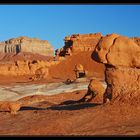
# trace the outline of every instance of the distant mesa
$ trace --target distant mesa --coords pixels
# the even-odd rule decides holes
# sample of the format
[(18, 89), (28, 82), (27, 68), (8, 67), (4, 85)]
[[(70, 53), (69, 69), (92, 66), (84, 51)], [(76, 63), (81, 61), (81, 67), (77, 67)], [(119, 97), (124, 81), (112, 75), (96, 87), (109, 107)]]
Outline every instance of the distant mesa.
[(20, 36), (22, 37), (14, 38), (10, 39), (6, 41), (0, 42), (0, 53), (14, 53), (16, 54), (20, 52), (27, 52), (36, 53), (47, 56), (53, 56), (54, 52), (54, 50), (50, 43), (46, 40), (42, 40), (35, 38), (31, 38), (24, 36)]

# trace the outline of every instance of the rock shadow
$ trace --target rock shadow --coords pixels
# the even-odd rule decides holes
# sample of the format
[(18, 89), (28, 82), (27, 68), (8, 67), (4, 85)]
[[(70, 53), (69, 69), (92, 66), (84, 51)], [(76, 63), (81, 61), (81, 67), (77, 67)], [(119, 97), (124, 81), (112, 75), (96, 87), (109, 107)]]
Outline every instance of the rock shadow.
[(94, 61), (98, 62), (99, 61), (98, 54), (94, 51), (96, 50), (94, 50), (91, 55), (91, 57)]
[(63, 102), (57, 105), (49, 107), (48, 109), (55, 110), (78, 110), (87, 108), (92, 107), (96, 107), (94, 106), (102, 105), (100, 104), (85, 102), (81, 102), (72, 100), (68, 100), (68, 101)]
[(16, 46), (16, 53), (17, 55), (20, 51), (21, 53), (21, 46), (17, 45)]
[(49, 110), (47, 109), (52, 110), (78, 110), (87, 108), (91, 107), (95, 107), (99, 105), (103, 105), (101, 104), (96, 103), (84, 102), (79, 101), (81, 100), (76, 101), (72, 100), (69, 100), (65, 101), (57, 105), (52, 105), (48, 107), (43, 108), (39, 107), (35, 107), (25, 106), (20, 108), (20, 111), (31, 110)]
[(27, 106), (23, 106), (25, 107), (21, 107), (20, 110), (20, 111), (31, 110), (46, 110), (46, 108), (33, 107)]

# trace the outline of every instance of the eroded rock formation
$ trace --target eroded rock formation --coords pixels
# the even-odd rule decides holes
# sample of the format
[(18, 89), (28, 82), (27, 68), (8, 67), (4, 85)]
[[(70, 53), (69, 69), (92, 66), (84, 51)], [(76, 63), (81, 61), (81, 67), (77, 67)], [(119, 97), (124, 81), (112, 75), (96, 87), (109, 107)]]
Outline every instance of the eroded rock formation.
[(75, 67), (74, 71), (75, 71), (76, 78), (80, 78), (85, 76), (85, 70), (82, 64), (76, 64)]
[(0, 101), (0, 111), (7, 112), (7, 111), (14, 115), (16, 115), (20, 109), (21, 107), (26, 106), (32, 105), (32, 104), (41, 102), (46, 101), (49, 103), (47, 104), (54, 105), (59, 104), (57, 103), (47, 101), (44, 95), (32, 95), (30, 96), (26, 96), (19, 99), (15, 101)]
[(89, 102), (93, 101), (94, 103), (101, 104), (103, 103), (103, 96), (105, 92), (105, 88), (102, 83), (102, 82), (97, 79), (91, 79), (89, 85), (88, 86), (88, 90), (84, 97), (78, 101), (81, 102)]
[(9, 75), (14, 76), (29, 75), (39, 75), (44, 77), (42, 78), (47, 78), (49, 74), (48, 75), (49, 71), (49, 67), (55, 65), (59, 63), (60, 62), (50, 61), (51, 62), (40, 60), (35, 60), (31, 61), (25, 60), (21, 60), (23, 61), (16, 61), (11, 63), (10, 61), (10, 63), (6, 62), (7, 63), (0, 64), (0, 75)]
[(49, 72), (48, 67), (42, 67), (36, 70), (35, 71), (35, 75), (34, 75), (30, 78), (34, 81), (43, 79), (47, 79), (49, 76)]
[(116, 34), (109, 34), (108, 36), (102, 37), (95, 49), (93, 53), (94, 58), (96, 58), (96, 61), (104, 63), (106, 67), (105, 74), (105, 79), (107, 83), (107, 87), (106, 91), (104, 95), (104, 102), (106, 102), (106, 99), (111, 99), (109, 100), (116, 101), (129, 102), (133, 100), (133, 101), (135, 101), (130, 103), (135, 103), (140, 101), (139, 92), (140, 94), (140, 46), (136, 43), (134, 39), (123, 36)]
[[(72, 53), (84, 51), (89, 51), (94, 50), (95, 47), (99, 41), (102, 35), (99, 33), (92, 34), (92, 33), (90, 34), (76, 34), (69, 36), (65, 37), (64, 42), (65, 40), (65, 44), (64, 47), (59, 50), (59, 56), (73, 55), (72, 54)], [(57, 56), (58, 54), (58, 49), (57, 51)]]
[(140, 38), (138, 37), (134, 37), (132, 38), (136, 44), (140, 46)]
[(24, 36), (17, 38), (13, 38), (3, 42), (0, 42), (0, 52), (5, 53), (14, 53), (16, 54), (20, 52), (29, 52), (36, 53), (47, 56), (53, 56), (54, 51), (53, 48), (49, 42), (45, 40), (40, 40), (36, 38), (30, 38)]

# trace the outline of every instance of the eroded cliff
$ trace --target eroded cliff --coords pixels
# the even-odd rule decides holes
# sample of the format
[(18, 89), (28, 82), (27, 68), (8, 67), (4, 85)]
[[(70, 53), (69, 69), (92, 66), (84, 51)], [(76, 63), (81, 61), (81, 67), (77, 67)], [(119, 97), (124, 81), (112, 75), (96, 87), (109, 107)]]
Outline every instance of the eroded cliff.
[(101, 34), (101, 33), (94, 33), (89, 34), (74, 34), (70, 36), (66, 36), (64, 40), (64, 45), (65, 43), (64, 47), (62, 47), (59, 51), (57, 48), (56, 52), (56, 55), (62, 56), (71, 55), (74, 53), (85, 51), (90, 51), (95, 49), (95, 47), (99, 41), (102, 35)]
[(35, 38), (31, 38), (24, 36), (20, 36), (22, 37), (14, 38), (10, 39), (6, 41), (0, 43), (0, 52), (3, 53), (14, 53), (16, 54), (20, 52), (28, 52), (35, 53), (47, 56), (53, 56), (54, 52), (53, 48), (50, 43), (46, 40), (42, 40)]

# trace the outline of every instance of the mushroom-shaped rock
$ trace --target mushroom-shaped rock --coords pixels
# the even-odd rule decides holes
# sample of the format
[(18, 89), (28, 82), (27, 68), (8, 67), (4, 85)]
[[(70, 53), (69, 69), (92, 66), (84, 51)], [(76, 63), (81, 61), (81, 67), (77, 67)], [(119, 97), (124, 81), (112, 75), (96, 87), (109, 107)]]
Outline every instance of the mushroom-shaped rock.
[(134, 100), (139, 100), (140, 86), (140, 47), (134, 40), (134, 39), (119, 35), (115, 34), (111, 34), (106, 36), (101, 39), (95, 49), (94, 54), (96, 54), (96, 61), (100, 62), (105, 64), (106, 68), (105, 73), (105, 78), (107, 85), (107, 89), (104, 95), (105, 100), (105, 102), (107, 98), (113, 101), (128, 101), (136, 99)]
[(140, 46), (139, 46), (135, 43), (133, 39), (124, 36), (120, 36), (116, 34), (112, 34), (104, 37), (100, 40), (98, 45), (97, 46), (95, 50), (95, 54), (96, 53), (98, 57), (98, 61), (104, 63), (104, 64), (108, 64), (116, 67), (118, 66), (134, 67), (140, 67)]
[(85, 76), (85, 70), (82, 64), (76, 64), (75, 67), (74, 72), (75, 70), (76, 78), (80, 78)]
[(107, 63), (106, 55), (108, 54), (109, 50), (113, 43), (114, 39), (115, 39), (120, 35), (116, 34), (108, 34), (107, 36), (103, 37), (101, 37), (101, 38), (95, 49), (95, 51), (98, 55), (98, 59), (100, 59), (98, 61), (103, 63)]

